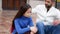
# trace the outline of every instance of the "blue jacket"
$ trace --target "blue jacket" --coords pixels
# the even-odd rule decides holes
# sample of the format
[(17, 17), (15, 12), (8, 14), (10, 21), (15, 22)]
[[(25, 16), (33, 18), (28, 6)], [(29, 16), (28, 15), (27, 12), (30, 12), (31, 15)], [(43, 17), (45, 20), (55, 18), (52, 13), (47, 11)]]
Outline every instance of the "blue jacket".
[(15, 34), (17, 31), (18, 34), (22, 34), (26, 32), (30, 31), (30, 27), (34, 26), (33, 23), (32, 19), (31, 18), (31, 17), (28, 18), (24, 16), (23, 16), (19, 18), (16, 18), (14, 21), (15, 28), (12, 34)]

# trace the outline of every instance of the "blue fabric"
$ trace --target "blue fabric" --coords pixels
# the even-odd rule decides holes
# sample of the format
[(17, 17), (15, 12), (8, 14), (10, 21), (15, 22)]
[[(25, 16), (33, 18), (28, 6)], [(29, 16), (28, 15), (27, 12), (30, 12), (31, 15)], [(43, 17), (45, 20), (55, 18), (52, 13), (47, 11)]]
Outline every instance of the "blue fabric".
[(36, 25), (38, 29), (38, 34), (44, 34), (45, 33), (44, 30), (44, 24), (42, 22), (38, 22)]
[(52, 26), (54, 25), (48, 25), (46, 26), (45, 27), (45, 34), (60, 34), (60, 25)]
[(45, 25), (41, 22), (38, 22), (37, 25), (38, 30), (38, 34), (60, 34), (60, 25), (52, 26), (54, 25)]
[(55, 25), (55, 30), (53, 30), (52, 34), (60, 34), (60, 24), (56, 26)]
[(30, 31), (30, 27), (34, 26), (33, 23), (32, 19), (30, 18), (32, 17), (27, 18), (29, 17), (21, 16), (23, 17), (17, 18), (14, 20), (15, 28), (13, 32), (13, 34), (15, 34), (17, 31), (18, 34), (22, 34), (26, 32)]
[(54, 28), (52, 25), (46, 25), (44, 31), (45, 29), (45, 34), (52, 34), (52, 32)]

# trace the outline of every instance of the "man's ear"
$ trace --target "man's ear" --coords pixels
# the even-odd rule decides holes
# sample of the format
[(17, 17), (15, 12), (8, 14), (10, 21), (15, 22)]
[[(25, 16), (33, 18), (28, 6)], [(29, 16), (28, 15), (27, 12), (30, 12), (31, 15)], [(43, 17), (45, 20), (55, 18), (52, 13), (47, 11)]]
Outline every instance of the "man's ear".
[(55, 2), (52, 2), (52, 6), (55, 6)]

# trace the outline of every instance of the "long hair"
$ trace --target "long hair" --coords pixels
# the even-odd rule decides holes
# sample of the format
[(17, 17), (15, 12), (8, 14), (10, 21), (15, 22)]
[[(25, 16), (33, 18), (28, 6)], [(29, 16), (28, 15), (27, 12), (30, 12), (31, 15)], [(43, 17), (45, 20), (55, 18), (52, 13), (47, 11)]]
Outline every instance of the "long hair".
[(12, 33), (15, 28), (14, 21), (15, 19), (20, 17), (23, 16), (24, 13), (30, 8), (32, 7), (28, 4), (24, 4), (26, 5), (21, 6), (18, 12), (14, 18), (12, 22), (11, 33)]

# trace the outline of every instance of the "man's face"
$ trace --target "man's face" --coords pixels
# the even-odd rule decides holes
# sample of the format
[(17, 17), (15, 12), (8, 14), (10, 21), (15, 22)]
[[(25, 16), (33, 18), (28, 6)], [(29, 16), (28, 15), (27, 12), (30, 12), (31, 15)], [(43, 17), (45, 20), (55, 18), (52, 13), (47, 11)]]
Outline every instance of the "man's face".
[(45, 0), (45, 6), (47, 7), (51, 7), (52, 5), (52, 1), (50, 0)]

